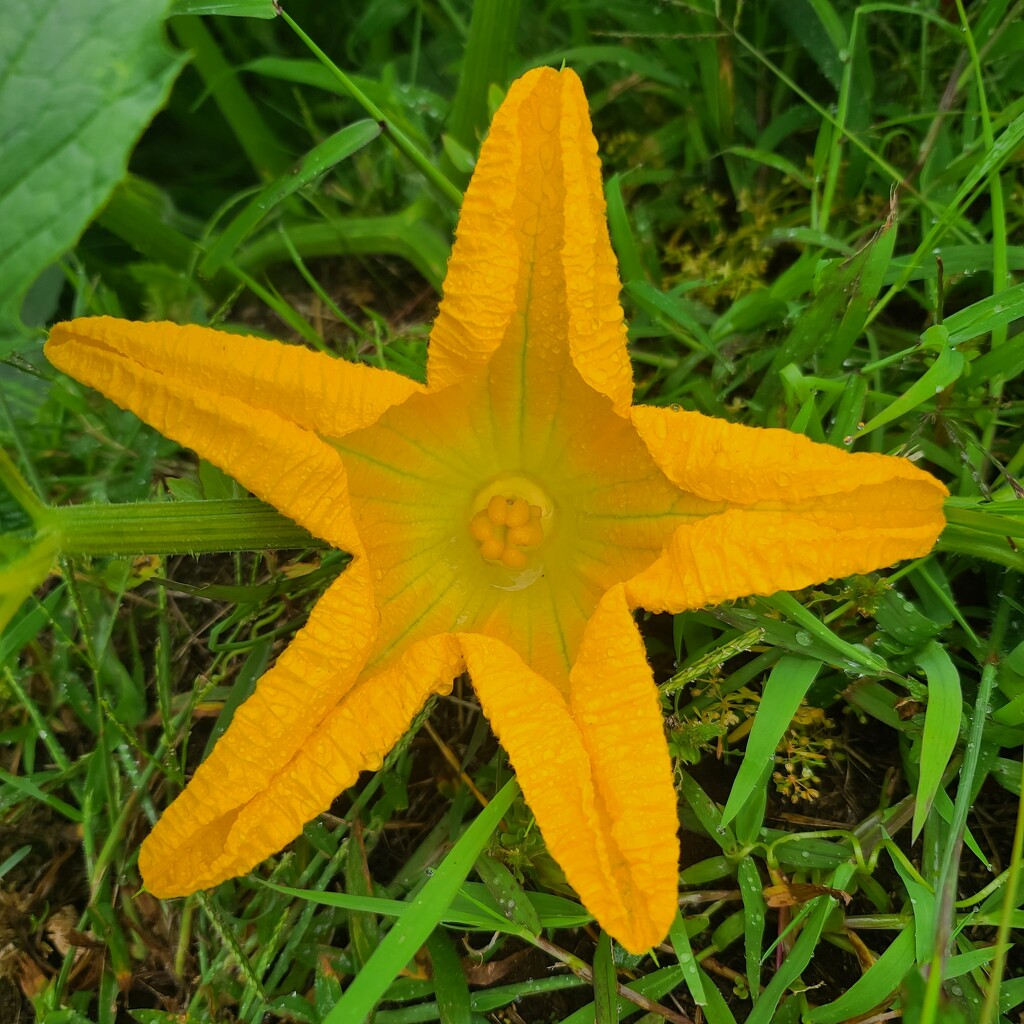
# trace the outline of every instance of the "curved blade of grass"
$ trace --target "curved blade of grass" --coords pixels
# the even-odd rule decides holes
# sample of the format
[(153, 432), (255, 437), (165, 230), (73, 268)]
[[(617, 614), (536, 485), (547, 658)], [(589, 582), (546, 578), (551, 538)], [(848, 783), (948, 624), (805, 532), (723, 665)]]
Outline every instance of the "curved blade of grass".
[(744, 146), (735, 145), (727, 148), (722, 152), (739, 157), (776, 170), (782, 175), (790, 178), (809, 191), (814, 187), (810, 177), (789, 160), (778, 154), (760, 149)]
[(173, 0), (168, 16), (185, 15), (213, 15), (247, 17), (269, 20), (277, 16), (274, 0)]
[[(289, 227), (289, 238), (293, 248), (306, 258), (347, 254), (391, 254), (406, 260), (439, 292), (451, 243), (424, 221), (413, 205), (400, 213), (367, 218), (337, 217), (323, 223), (296, 224)], [(253, 275), (271, 264), (289, 259), (289, 251), (278, 232), (266, 232), (256, 237), (239, 252), (235, 266)]]
[[(524, 932), (535, 935), (548, 928), (569, 928), (582, 927), (594, 919), (579, 903), (564, 897), (538, 891), (529, 893), (530, 910), (523, 913), (537, 915), (538, 922), (536, 929), (525, 925), (513, 915), (509, 914), (484, 883), (465, 882), (445, 915), (445, 923), (453, 923), (459, 915), (477, 913), (502, 922), (503, 927), (508, 933), (523, 936)], [(493, 924), (488, 926), (495, 931)]]
[(617, 977), (612, 958), (611, 940), (607, 932), (602, 932), (595, 951), (593, 962), (593, 982), (595, 1017), (595, 1024), (618, 1024), (620, 1019), (617, 1007)]
[(735, 834), (728, 828), (718, 807), (707, 795), (691, 776), (682, 769), (677, 769), (677, 774), (679, 789), (686, 803), (693, 812), (708, 835), (728, 854), (737, 847)]
[(684, 980), (695, 1003), (699, 1006), (706, 1006), (708, 1001), (708, 995), (691, 946), (689, 935), (682, 919), (681, 913), (677, 913), (670, 930), (670, 940), (679, 963), (684, 972)]
[[(683, 981), (683, 969), (676, 964), (655, 971), (623, 987), (656, 1002)], [(590, 1003), (563, 1019), (562, 1024), (595, 1024), (595, 1003)], [(620, 1017), (638, 1012), (638, 1005), (618, 995), (616, 1001), (616, 1010)]]
[(882, 411), (875, 416), (861, 429), (856, 433), (855, 438), (859, 439), (876, 429), (908, 413), (946, 388), (962, 375), (965, 365), (964, 356), (950, 346), (948, 327), (942, 325), (934, 325), (926, 330), (921, 340), (928, 344), (941, 344), (941, 348), (935, 360), (922, 375)]
[(811, 1009), (806, 1016), (807, 1024), (839, 1024), (858, 1017), (886, 1001), (886, 996), (896, 991), (909, 970), (914, 967), (914, 929), (912, 925), (903, 930), (866, 972), (837, 999), (828, 1004)]
[(355, 1024), (366, 1019), (393, 980), (412, 958), (442, 918), (490, 837), (519, 791), (514, 778), (502, 788), (466, 830), (432, 877), (427, 882), (391, 929), (337, 1004), (323, 1019), (323, 1024)]
[(959, 675), (950, 657), (939, 643), (932, 640), (921, 649), (914, 661), (924, 671), (928, 681), (928, 696), (921, 750), (917, 796), (912, 828), (912, 838), (916, 841), (931, 807), (956, 744), (960, 731), (962, 696)]
[(762, 948), (766, 918), (766, 911), (762, 883), (754, 859), (745, 856), (737, 865), (737, 874), (744, 910), (744, 943), (747, 983), (752, 1003), (756, 1003), (760, 993)]
[[(806, 913), (802, 915), (802, 926), (794, 945), (768, 984), (747, 1019), (747, 1024), (769, 1024), (783, 995), (797, 980), (812, 958), (825, 926), (837, 902), (833, 896), (819, 896), (806, 906)], [(831, 888), (845, 890), (856, 869), (852, 864), (842, 864), (833, 874), (827, 884)]]
[[(334, 907), (357, 913), (368, 913), (385, 917), (401, 918), (411, 906), (405, 901), (369, 896), (295, 888), (266, 881), (262, 884), (286, 895), (320, 905)], [(517, 926), (510, 926), (497, 911), (476, 901), (462, 900), (457, 908), (449, 906), (440, 917), (443, 923), (462, 928), (490, 931), (506, 931), (519, 935), (523, 930)]]
[(736, 1024), (736, 1019), (723, 996), (717, 986), (703, 970), (697, 967), (697, 976), (699, 981), (707, 995), (707, 1001), (703, 1006), (704, 1014), (709, 1024)]
[(415, 145), (355, 84), (324, 52), (285, 11), (280, 11), (282, 18), (317, 58), (339, 82), (347, 92), (375, 120), (387, 125), (387, 136), (394, 145), (424, 176), (454, 208), (461, 207), (462, 193)]
[(767, 766), (773, 762), (776, 748), (788, 728), (803, 698), (821, 667), (821, 662), (787, 654), (775, 665), (765, 683), (761, 702), (752, 727), (745, 754), (722, 815), (722, 823), (728, 823), (735, 817), (764, 775)]
[[(933, 254), (941, 260), (946, 277), (967, 273), (991, 272), (994, 260), (994, 247), (990, 244), (970, 244), (939, 246)], [(937, 276), (934, 264), (914, 262), (914, 257), (903, 255), (892, 258), (882, 281), (887, 285), (893, 283), (910, 267), (909, 281), (932, 280)], [(1006, 246), (1007, 269), (1014, 270), (1024, 269), (1024, 246)]]
[(458, 956), (448, 935), (443, 928), (437, 927), (425, 940), (432, 962), (432, 979), (434, 984), (437, 1004), (442, 1024), (471, 1024), (472, 1014), (468, 984)]
[(952, 314), (943, 321), (943, 325), (949, 332), (949, 343), (954, 346), (1006, 327), (1024, 316), (1024, 284), (1018, 284), (995, 293)]
[(271, 211), (285, 199), (361, 149), (382, 134), (382, 128), (378, 122), (366, 119), (347, 126), (329, 137), (309, 151), (292, 170), (282, 175), (259, 191), (231, 221), (208, 251), (199, 268), (201, 275), (208, 277), (217, 273), (231, 257), (237, 248)]
[[(808, 633), (810, 637), (797, 637), (797, 644), (808, 648), (807, 653), (817, 655), (812, 646), (815, 640), (835, 652), (842, 667), (858, 668), (862, 667), (872, 674), (880, 674), (889, 670), (885, 660), (862, 645), (855, 645), (843, 640), (823, 623), (815, 614), (807, 609), (792, 595), (786, 592), (781, 592), (761, 600), (764, 604), (781, 612)], [(771, 640), (770, 630), (767, 635)]]

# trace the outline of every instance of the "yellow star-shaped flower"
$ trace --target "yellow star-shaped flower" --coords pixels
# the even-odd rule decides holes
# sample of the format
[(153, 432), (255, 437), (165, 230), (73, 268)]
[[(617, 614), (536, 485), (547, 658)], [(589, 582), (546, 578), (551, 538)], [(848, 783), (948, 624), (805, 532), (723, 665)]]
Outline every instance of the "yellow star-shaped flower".
[(925, 554), (942, 528), (943, 485), (902, 459), (841, 451), (784, 431), (741, 427), (687, 412), (634, 405), (616, 267), (605, 220), (599, 163), (581, 83), (573, 72), (539, 68), (515, 82), (495, 119), (465, 199), (440, 309), (430, 340), (427, 389), (400, 376), (290, 346), (198, 328), (86, 318), (55, 327), (46, 350), (52, 362), (227, 471), (253, 492), (353, 558), (144, 844), (139, 863), (146, 885), (158, 896), (183, 895), (246, 871), (289, 841), (365, 768), (376, 768), (430, 694), (448, 692), (455, 676), (468, 670), (487, 718), (508, 752), (548, 847), (590, 911), (627, 949), (638, 953), (664, 938), (675, 910), (677, 881), (676, 800), (654, 685), (631, 609), (677, 612), (734, 597), (794, 588)]

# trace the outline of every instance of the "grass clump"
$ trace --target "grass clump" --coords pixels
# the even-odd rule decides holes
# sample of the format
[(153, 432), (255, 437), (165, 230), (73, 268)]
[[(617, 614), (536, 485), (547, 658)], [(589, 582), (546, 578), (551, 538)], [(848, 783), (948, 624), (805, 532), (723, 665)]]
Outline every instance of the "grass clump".
[[(26, 238), (56, 223), (46, 197), (60, 195), (64, 212), (47, 246), (10, 246), (0, 265), (8, 297), (0, 340), (0, 594), (4, 759), (0, 767), (0, 1005), (6, 1017), (60, 1022), (278, 1020), (399, 1022), (685, 1020), (827, 1024), (849, 1020), (1008, 1021), (1024, 999), (1019, 952), (1024, 649), (1021, 639), (1021, 374), (1024, 356), (1019, 148), (1024, 137), (1019, 5), (729, 4), (568, 4), (374, 2), (357, 9), (249, 2), (177, 3), (140, 12), (135, 24), (84, 23), (81, 49), (99, 54), (105, 32), (140, 84), (126, 91), (100, 65), (43, 67), (46, 48), (7, 52), (2, 109), (38, 102), (39, 132), (21, 131), (4, 172)], [(545, 850), (466, 686), (430, 707), (379, 771), (349, 791), (286, 852), (251, 875), (185, 901), (163, 904), (138, 891), (137, 844), (345, 560), (247, 504), (226, 538), (214, 523), (245, 498), (232, 481), (45, 365), (36, 327), (75, 313), (211, 322), (295, 340), (422, 378), (425, 334), (436, 303), (461, 190), (500, 90), (524, 67), (566, 60), (585, 78), (605, 161), (609, 210), (641, 399), (796, 432), (842, 447), (910, 455), (950, 484), (949, 526), (932, 556), (875, 575), (643, 623), (673, 742), (684, 830), (680, 920), (656, 957), (632, 958), (595, 931)], [(172, 543), (88, 542), (91, 512), (51, 510), (86, 503), (158, 502), (134, 511), (138, 525), (185, 501), (197, 506), (189, 533)], [(44, 112), (65, 102), (73, 75), (94, 74), (96, 119), (119, 130), (96, 138), (69, 116), (47, 150)], [(60, 24), (40, 14), (20, 14), (22, 38), (59, 40)], [(43, 579), (72, 537), (80, 554)], [(95, 187), (79, 208), (69, 200), (83, 177)]]

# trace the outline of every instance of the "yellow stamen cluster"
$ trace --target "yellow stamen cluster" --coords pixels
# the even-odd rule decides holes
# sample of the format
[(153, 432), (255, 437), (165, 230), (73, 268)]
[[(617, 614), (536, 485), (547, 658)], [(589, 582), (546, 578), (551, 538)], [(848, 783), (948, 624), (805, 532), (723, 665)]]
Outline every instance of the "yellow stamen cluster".
[(522, 550), (537, 547), (544, 540), (544, 531), (541, 521), (542, 510), (539, 506), (529, 504), (523, 497), (494, 495), (488, 500), (486, 507), (475, 513), (469, 524), (470, 533), (479, 545), (480, 554), (484, 559), (500, 563), (511, 569), (523, 569), (528, 563), (528, 553)]

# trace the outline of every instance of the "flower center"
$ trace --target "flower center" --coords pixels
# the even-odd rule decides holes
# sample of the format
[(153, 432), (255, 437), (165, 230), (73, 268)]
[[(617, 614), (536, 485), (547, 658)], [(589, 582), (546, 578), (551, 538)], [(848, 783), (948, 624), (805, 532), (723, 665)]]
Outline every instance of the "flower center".
[(526, 477), (502, 477), (493, 481), (478, 493), (473, 501), (469, 529), (483, 560), (514, 570), (521, 570), (530, 565), (532, 555), (542, 545), (551, 530), (553, 511), (551, 502), (540, 488)]

